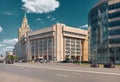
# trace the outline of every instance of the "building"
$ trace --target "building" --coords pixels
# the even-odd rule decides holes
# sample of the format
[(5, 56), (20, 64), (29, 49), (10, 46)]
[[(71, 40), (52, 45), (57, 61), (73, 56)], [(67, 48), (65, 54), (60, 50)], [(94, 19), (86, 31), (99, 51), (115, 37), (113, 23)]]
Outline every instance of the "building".
[[(20, 37), (19, 38), (20, 45), (21, 49), (21, 57), (28, 60), (36, 60), (38, 58), (43, 58), (44, 60), (53, 61), (62, 61), (66, 59), (66, 58), (70, 58), (70, 60), (87, 61), (88, 61), (88, 31), (80, 29), (67, 26), (63, 24), (58, 23), (50, 27), (33, 31), (28, 30), (25, 34)], [(21, 34), (20, 31), (19, 33)], [(19, 34), (18, 35), (19, 37)]]
[(30, 27), (28, 23), (28, 18), (27, 20), (26, 12), (23, 18), (23, 20), (21, 26), (18, 30), (18, 41), (14, 46), (13, 53), (20, 59), (25, 59), (26, 56), (23, 54), (26, 54), (22, 52), (25, 51), (20, 49), (22, 48), (21, 45), (22, 45), (20, 41), (21, 38), (25, 35), (26, 35), (27, 32), (31, 31)]
[(13, 55), (13, 51), (6, 51), (6, 56), (9, 55)]
[(99, 0), (97, 4), (93, 7), (89, 13), (89, 17), (88, 22), (90, 33), (89, 31), (90, 35), (90, 55), (89, 53), (90, 57), (90, 60), (95, 62), (102, 63), (106, 63), (110, 62), (115, 63), (120, 63), (120, 0)]
[(26, 32), (31, 31), (30, 28), (29, 24), (28, 23), (27, 16), (26, 18), (26, 13), (25, 13), (21, 26), (18, 30), (18, 42), (22, 36), (26, 34)]

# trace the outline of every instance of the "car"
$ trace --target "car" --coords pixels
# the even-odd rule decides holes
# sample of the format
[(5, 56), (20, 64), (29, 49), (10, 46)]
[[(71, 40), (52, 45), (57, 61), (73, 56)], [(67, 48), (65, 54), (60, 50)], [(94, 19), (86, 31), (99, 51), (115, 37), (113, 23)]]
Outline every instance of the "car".
[(20, 62), (18, 63), (24, 63), (28, 61), (26, 59), (22, 59), (18, 61)]
[(4, 63), (4, 61), (2, 60), (0, 60), (0, 63)]
[(44, 60), (39, 60), (40, 63), (44, 63)]
[(7, 64), (13, 64), (11, 60), (9, 59), (4, 62)]
[(95, 67), (93, 68), (99, 67), (99, 64), (97, 63), (93, 63), (89, 66), (91, 67)]
[(106, 63), (105, 65), (104, 63), (104, 68), (115, 68), (115, 65), (111, 63)]

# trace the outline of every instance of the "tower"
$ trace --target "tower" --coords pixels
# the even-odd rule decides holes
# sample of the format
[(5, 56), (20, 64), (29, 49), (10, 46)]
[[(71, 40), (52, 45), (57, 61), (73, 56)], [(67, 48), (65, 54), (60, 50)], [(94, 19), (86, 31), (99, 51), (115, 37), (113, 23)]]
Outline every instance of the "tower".
[(22, 36), (27, 32), (30, 31), (30, 26), (29, 26), (26, 14), (26, 12), (23, 18), (23, 20), (21, 26), (18, 30), (18, 42)]

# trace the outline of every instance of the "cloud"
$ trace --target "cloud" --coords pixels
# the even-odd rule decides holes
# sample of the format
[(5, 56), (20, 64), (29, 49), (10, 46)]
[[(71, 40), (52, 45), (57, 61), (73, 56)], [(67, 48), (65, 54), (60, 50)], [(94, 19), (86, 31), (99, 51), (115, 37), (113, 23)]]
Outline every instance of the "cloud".
[(28, 12), (26, 13), (48, 13), (56, 10), (56, 7), (57, 9), (60, 5), (59, 1), (55, 0), (22, 0), (23, 3), (22, 8)]
[(3, 30), (1, 26), (0, 25), (0, 34)]
[(81, 29), (88, 30), (88, 24), (85, 24), (85, 25), (78, 27)]
[(53, 21), (57, 18), (54, 17), (50, 20)]
[(16, 38), (12, 38), (14, 39), (5, 39), (1, 42), (0, 43), (0, 54), (1, 54), (5, 55), (6, 53), (6, 51), (12, 51), (12, 49), (13, 49), (15, 44), (17, 43), (18, 39)]
[(9, 49), (13, 49), (15, 47), (9, 46), (5, 48)]
[(51, 15), (48, 15), (47, 18), (50, 19), (51, 17)]
[(54, 21), (56, 18), (51, 15), (49, 15), (46, 17), (52, 21)]
[(6, 46), (4, 44), (0, 44), (0, 47)]
[(42, 19), (41, 18), (37, 18), (36, 21), (41, 21)]
[(5, 44), (13, 44), (17, 42), (19, 40), (16, 38), (12, 39), (4, 39), (2, 43)]
[(5, 15), (9, 15), (9, 16), (14, 14), (8, 11), (4, 11), (3, 14)]

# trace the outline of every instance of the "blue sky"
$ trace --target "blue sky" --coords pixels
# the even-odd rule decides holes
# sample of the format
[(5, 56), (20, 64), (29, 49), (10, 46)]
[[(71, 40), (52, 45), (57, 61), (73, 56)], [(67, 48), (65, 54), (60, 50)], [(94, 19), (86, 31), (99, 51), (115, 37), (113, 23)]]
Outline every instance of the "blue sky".
[(24, 16), (25, 11), (27, 12), (27, 16), (30, 27), (32, 30), (36, 30), (42, 28), (49, 27), (58, 22), (60, 23), (64, 23), (66, 25), (71, 26), (77, 28), (81, 27), (82, 26), (87, 26), (88, 17), (88, 13), (93, 6), (98, 0), (0, 0), (0, 54), (5, 54), (5, 51), (13, 49), (13, 45), (17, 42), (17, 36), (18, 28), (20, 28), (23, 16)]

